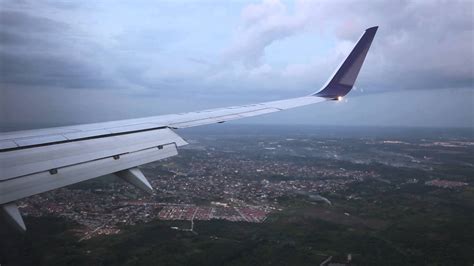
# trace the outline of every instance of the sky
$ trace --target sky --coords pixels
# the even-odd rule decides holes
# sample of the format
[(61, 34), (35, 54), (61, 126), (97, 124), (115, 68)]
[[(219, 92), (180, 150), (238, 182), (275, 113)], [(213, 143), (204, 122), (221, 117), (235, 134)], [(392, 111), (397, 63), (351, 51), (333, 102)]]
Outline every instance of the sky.
[(232, 123), (337, 125), (350, 126), (391, 126), (474, 127), (474, 2), (469, 0), (375, 1), (368, 0), (288, 1), (268, 0), (258, 1), (29, 1), (0, 0), (0, 124), (2, 131), (115, 120), (206, 109), (302, 96), (319, 90), (345, 57), (366, 28), (378, 25), (379, 29), (353, 90), (343, 101), (324, 103)]

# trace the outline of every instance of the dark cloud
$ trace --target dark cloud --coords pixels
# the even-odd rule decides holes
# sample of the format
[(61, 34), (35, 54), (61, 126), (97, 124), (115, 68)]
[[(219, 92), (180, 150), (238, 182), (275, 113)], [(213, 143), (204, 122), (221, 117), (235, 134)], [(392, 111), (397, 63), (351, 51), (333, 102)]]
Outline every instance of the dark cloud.
[(2, 74), (0, 77), (0, 84), (11, 84), (37, 86), (49, 86), (67, 88), (79, 88), (100, 87), (108, 84), (108, 81), (101, 75), (100, 70), (94, 67), (66, 56), (51, 54), (45, 54), (31, 53), (25, 56), (25, 54), (8, 53), (0, 52), (0, 62), (1, 60), (0, 70)]
[(24, 12), (5, 10), (0, 10), (0, 23), (2, 26), (2, 30), (19, 32), (26, 35), (29, 34), (36, 34), (56, 32), (62, 32), (69, 28), (67, 24), (49, 19), (44, 17), (40, 17), (27, 14), (29, 13)]
[(28, 12), (10, 11), (1, 10), (0, 15), (0, 69), (1, 73), (0, 80), (0, 85), (28, 85), (32, 87), (43, 86), (49, 86), (65, 88), (100, 88), (114, 82), (105, 77), (102, 69), (98, 63), (96, 55), (101, 49), (88, 41), (77, 31), (68, 24), (48, 18), (29, 14)]

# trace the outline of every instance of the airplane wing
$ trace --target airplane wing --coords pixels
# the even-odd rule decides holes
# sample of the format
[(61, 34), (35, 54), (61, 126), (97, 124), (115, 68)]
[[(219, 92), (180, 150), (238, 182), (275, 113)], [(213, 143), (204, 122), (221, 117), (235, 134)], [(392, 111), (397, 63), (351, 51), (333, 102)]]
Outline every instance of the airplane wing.
[(15, 201), (29, 196), (108, 174), (113, 174), (148, 192), (152, 192), (152, 187), (137, 167), (141, 165), (176, 155), (178, 147), (187, 144), (174, 130), (178, 129), (228, 121), (275, 112), (325, 101), (338, 100), (352, 89), (378, 27), (372, 27), (365, 31), (351, 52), (321, 90), (308, 96), (275, 101), (192, 112), (100, 123), (2, 133), (0, 135), (0, 204), (6, 217), (22, 230), (26, 229)]

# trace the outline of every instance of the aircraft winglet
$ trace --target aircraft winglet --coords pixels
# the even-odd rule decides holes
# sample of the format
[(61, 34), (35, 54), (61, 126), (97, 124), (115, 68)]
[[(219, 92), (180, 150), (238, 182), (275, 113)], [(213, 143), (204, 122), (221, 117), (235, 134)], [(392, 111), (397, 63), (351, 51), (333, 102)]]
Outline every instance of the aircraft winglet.
[(373, 40), (379, 26), (375, 26), (367, 29), (360, 38), (349, 55), (347, 57), (333, 75), (326, 83), (321, 90), (311, 95), (335, 100), (346, 95), (351, 90), (354, 84)]

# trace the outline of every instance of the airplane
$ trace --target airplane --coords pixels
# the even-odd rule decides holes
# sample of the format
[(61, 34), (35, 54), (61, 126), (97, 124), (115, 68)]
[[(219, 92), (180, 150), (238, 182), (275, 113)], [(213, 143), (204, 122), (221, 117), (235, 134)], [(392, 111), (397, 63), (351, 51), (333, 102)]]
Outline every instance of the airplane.
[(107, 122), (0, 133), (0, 208), (9, 222), (22, 232), (26, 231), (26, 227), (15, 201), (37, 194), (108, 174), (114, 174), (145, 192), (153, 193), (153, 188), (140, 170), (138, 166), (177, 155), (179, 147), (188, 143), (175, 132), (179, 129), (217, 123), (276, 112), (307, 105), (330, 101), (340, 101), (353, 87), (378, 28), (374, 26), (365, 30), (353, 49), (320, 90), (307, 96), (260, 103), (199, 111)]

